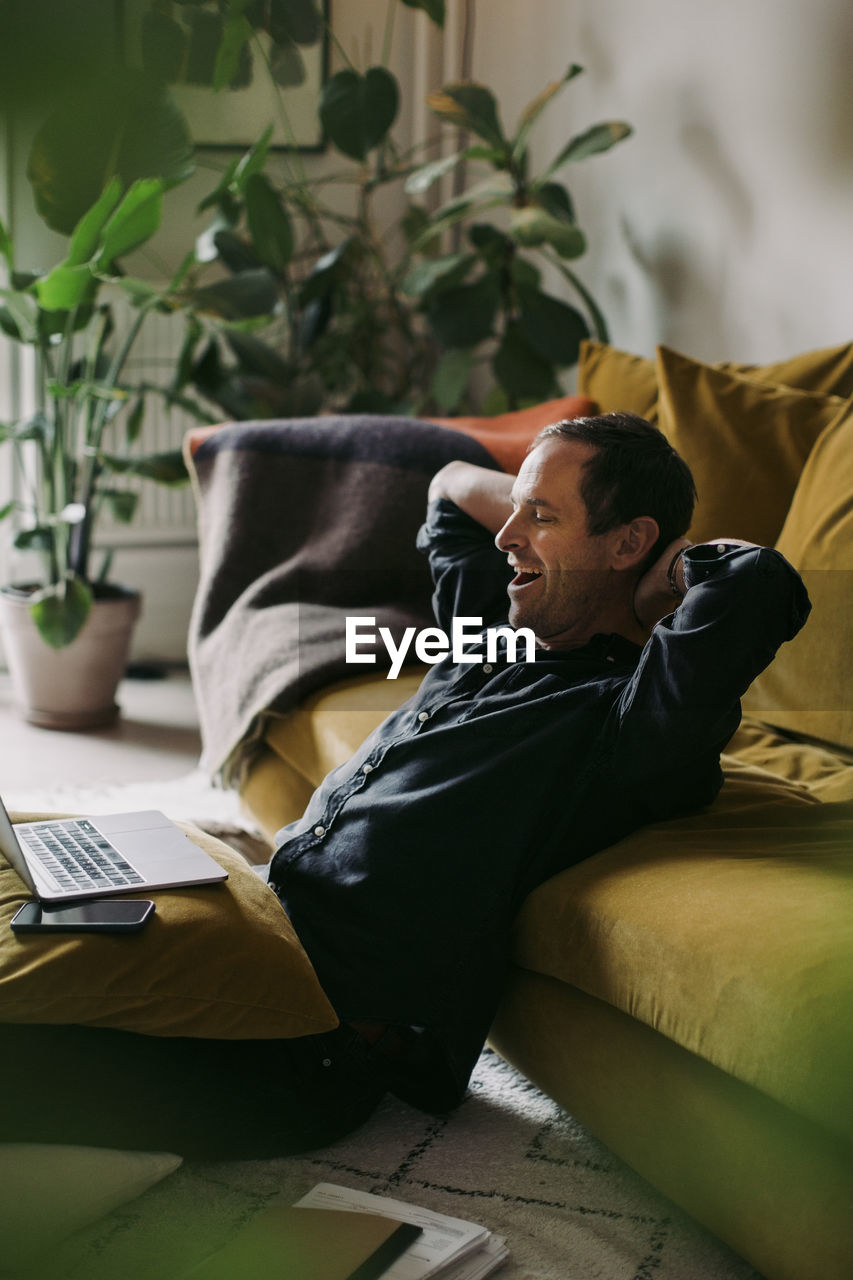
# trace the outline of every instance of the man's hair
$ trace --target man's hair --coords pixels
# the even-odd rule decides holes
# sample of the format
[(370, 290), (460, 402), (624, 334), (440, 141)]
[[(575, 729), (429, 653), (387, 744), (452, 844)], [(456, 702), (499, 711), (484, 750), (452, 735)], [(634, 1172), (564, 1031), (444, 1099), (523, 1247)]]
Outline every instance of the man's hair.
[(598, 416), (564, 420), (545, 427), (532, 442), (531, 449), (545, 440), (553, 438), (586, 443), (596, 450), (583, 467), (580, 491), (587, 510), (588, 532), (598, 536), (642, 516), (653, 517), (659, 526), (659, 538), (641, 567), (646, 570), (672, 541), (684, 535), (691, 522), (697, 492), (690, 469), (663, 434), (640, 416), (629, 413), (615, 412)]

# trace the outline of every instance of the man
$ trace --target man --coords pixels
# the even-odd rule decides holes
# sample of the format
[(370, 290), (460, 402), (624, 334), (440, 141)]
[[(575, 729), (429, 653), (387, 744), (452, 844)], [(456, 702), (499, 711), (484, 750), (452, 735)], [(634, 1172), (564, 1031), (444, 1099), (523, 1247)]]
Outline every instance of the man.
[[(281, 831), (268, 874), (343, 1025), (328, 1037), (219, 1046), (218, 1042), (151, 1043), (151, 1038), (101, 1032), (115, 1076), (121, 1055), (136, 1063), (133, 1041), (145, 1040), (149, 1066), (169, 1070), (171, 1096), (192, 1100), (192, 1082), (239, 1070), (255, 1084), (241, 1100), (240, 1132), (205, 1136), (196, 1118), (200, 1103), (158, 1103), (158, 1131), (135, 1145), (158, 1144), (193, 1154), (275, 1154), (326, 1141), (361, 1121), (387, 1089), (426, 1110), (444, 1110), (459, 1102), (494, 1015), (506, 971), (512, 922), (526, 895), (545, 879), (641, 826), (711, 802), (722, 782), (718, 756), (740, 720), (739, 695), (806, 618), (809, 605), (799, 578), (778, 553), (729, 539), (694, 547), (685, 539), (695, 499), (691, 474), (661, 433), (629, 414), (559, 423), (540, 434), (517, 477), (454, 462), (435, 476), (419, 545), (431, 559), (436, 620), (448, 632), (455, 616), (532, 629), (538, 641), (533, 661), (515, 661), (506, 630), (491, 661), (476, 640), (462, 663), (446, 658), (432, 667), (415, 696), (393, 714), (315, 792), (302, 819)], [(133, 1133), (113, 1127), (101, 1139), (134, 1143)]]
[(316, 791), (302, 819), (280, 832), (270, 877), (341, 1019), (370, 1033), (389, 1026), (399, 1055), (393, 1092), (429, 1110), (458, 1103), (490, 1025), (505, 975), (510, 925), (527, 892), (551, 875), (647, 823), (711, 802), (722, 782), (718, 756), (739, 722), (739, 695), (807, 616), (807, 598), (798, 577), (777, 553), (729, 540), (693, 549), (683, 536), (691, 521), (694, 493), (691, 474), (660, 432), (628, 414), (554, 425), (539, 436), (516, 478), (463, 463), (451, 463), (435, 477), (419, 545), (431, 557), (437, 622), (449, 632), (453, 617), (474, 616), (492, 624), (507, 617), (512, 626), (533, 628), (539, 643), (535, 662), (442, 662), (432, 668), (415, 697), (386, 720)]

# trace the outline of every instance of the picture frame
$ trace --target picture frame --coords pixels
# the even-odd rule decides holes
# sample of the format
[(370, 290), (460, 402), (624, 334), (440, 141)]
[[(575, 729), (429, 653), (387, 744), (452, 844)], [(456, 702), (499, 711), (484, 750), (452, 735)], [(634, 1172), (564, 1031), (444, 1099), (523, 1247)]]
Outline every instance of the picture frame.
[[(252, 41), (252, 72), (250, 82), (243, 87), (215, 90), (207, 85), (195, 85), (179, 82), (170, 84), (170, 92), (188, 123), (193, 143), (198, 148), (222, 150), (242, 150), (250, 146), (272, 125), (271, 149), (319, 152), (326, 148), (318, 110), (320, 95), (329, 73), (329, 44), (328, 29), (330, 0), (316, 0), (316, 6), (322, 13), (326, 28), (317, 44), (297, 46), (306, 72), (303, 84), (287, 87), (278, 85), (260, 62), (269, 55), (271, 40), (264, 31)], [(130, 45), (138, 47), (140, 33), (136, 23), (125, 21), (123, 37)], [(117, 8), (126, 20), (129, 16), (126, 4), (117, 0)]]

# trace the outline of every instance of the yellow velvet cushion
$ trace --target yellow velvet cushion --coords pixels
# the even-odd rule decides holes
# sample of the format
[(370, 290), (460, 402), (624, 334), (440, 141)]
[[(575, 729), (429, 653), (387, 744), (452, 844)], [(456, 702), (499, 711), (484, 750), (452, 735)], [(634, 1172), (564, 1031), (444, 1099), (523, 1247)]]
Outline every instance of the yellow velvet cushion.
[[(239, 854), (189, 824), (178, 823), (183, 831), (227, 870), (229, 879), (220, 886), (142, 893), (156, 901), (156, 914), (141, 932), (124, 937), (107, 934), (51, 935), (14, 934), (8, 926), (13, 914), (30, 896), (15, 872), (0, 857), (0, 1020), (7, 1022), (77, 1024), (121, 1029), (153, 1035), (232, 1039), (287, 1038), (329, 1030), (338, 1020), (280, 903)], [(33, 815), (18, 815), (20, 821), (38, 820)]]
[(657, 1030), (677, 1044), (836, 1133), (853, 1137), (853, 1023), (848, 1015), (853, 1003), (853, 804), (820, 804), (807, 788), (764, 773), (736, 767), (711, 809), (686, 818), (649, 826), (548, 881), (532, 893), (520, 912), (513, 956), (520, 967), (571, 984)]
[[(626, 352), (588, 338), (582, 342), (578, 370), (578, 392), (597, 401), (600, 412), (623, 411), (634, 412), (653, 422), (658, 422), (658, 391), (655, 361)], [(711, 366), (725, 372), (798, 389), (847, 397), (853, 394), (853, 342), (843, 345), (806, 352), (784, 360), (762, 365), (722, 362)]]
[(616, 348), (596, 340), (586, 339), (581, 344), (577, 378), (578, 392), (593, 399), (598, 404), (600, 413), (619, 412), (633, 412), (655, 423), (657, 416), (657, 381), (654, 361)]
[(803, 471), (777, 544), (778, 548), (802, 574), (814, 608), (804, 628), (792, 642), (783, 646), (771, 665), (748, 691), (744, 706), (755, 715), (784, 729), (822, 739), (853, 751), (853, 408), (823, 432), (813, 449)]
[(692, 469), (699, 497), (688, 536), (694, 543), (725, 535), (772, 546), (779, 535), (804, 463), (821, 431), (845, 412), (846, 404), (841, 398), (776, 386), (722, 371), (660, 346), (657, 361), (659, 396), (658, 426)]

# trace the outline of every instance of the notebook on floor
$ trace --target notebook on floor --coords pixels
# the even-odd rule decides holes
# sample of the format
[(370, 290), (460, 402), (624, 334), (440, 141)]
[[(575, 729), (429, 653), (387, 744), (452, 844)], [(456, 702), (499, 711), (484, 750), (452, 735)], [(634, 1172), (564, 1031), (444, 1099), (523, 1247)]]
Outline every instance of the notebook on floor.
[(0, 799), (0, 850), (36, 898), (43, 903), (58, 903), (145, 890), (217, 883), (227, 879), (227, 873), (159, 811), (153, 810), (12, 825), (4, 805)]

